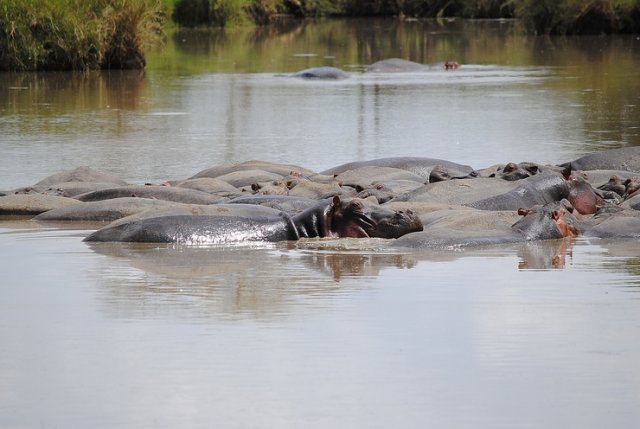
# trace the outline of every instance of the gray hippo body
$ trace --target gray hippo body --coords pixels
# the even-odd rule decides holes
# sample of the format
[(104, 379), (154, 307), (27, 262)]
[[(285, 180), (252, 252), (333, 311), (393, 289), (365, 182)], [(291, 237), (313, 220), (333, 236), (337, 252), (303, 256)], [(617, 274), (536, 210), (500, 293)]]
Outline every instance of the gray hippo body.
[(581, 157), (567, 163), (561, 165), (561, 167), (567, 167), (570, 163), (572, 170), (622, 170), (636, 173), (640, 173), (640, 146), (628, 147), (593, 153)]
[(211, 178), (216, 178), (233, 172), (251, 170), (260, 170), (277, 174), (284, 177), (291, 174), (308, 176), (316, 173), (310, 170), (297, 165), (276, 163), (257, 160), (251, 160), (239, 163), (214, 166), (201, 171), (190, 177), (189, 179), (202, 178), (206, 177)]
[(437, 167), (446, 169), (450, 178), (460, 178), (477, 177), (478, 173), (473, 168), (469, 166), (439, 159), (420, 157), (389, 157), (365, 161), (353, 162), (340, 165), (321, 172), (321, 174), (330, 175), (337, 175), (347, 171), (368, 166), (389, 167), (408, 171), (427, 180), (430, 179), (432, 171)]
[(365, 68), (365, 72), (378, 73), (391, 73), (414, 72), (428, 71), (430, 67), (423, 64), (398, 58), (390, 58), (373, 63)]
[(601, 238), (629, 238), (636, 239), (640, 238), (640, 211), (631, 208), (616, 206), (609, 206), (602, 209), (592, 217), (583, 221), (583, 228), (585, 236)]
[(580, 176), (570, 175), (567, 171), (567, 177), (554, 173), (543, 173), (513, 182), (518, 185), (507, 192), (475, 201), (464, 205), (484, 210), (515, 210), (525, 207), (531, 207), (535, 205), (542, 205), (567, 199), (580, 214), (593, 214), (604, 201), (586, 180)]
[(390, 58), (384, 60), (378, 61), (366, 67), (364, 72), (375, 73), (412, 73), (430, 71), (436, 69), (443, 70), (455, 70), (459, 68), (459, 64), (454, 61), (447, 61), (430, 64), (424, 64), (399, 58)]
[(35, 216), (53, 209), (56, 209), (73, 205), (77, 205), (81, 204), (78, 200), (66, 197), (41, 194), (11, 194), (4, 196), (0, 196), (0, 216)]
[(120, 187), (105, 189), (75, 196), (75, 198), (83, 202), (107, 200), (116, 198), (129, 197), (147, 198), (191, 204), (212, 204), (224, 201), (224, 198), (220, 197), (204, 192), (186, 188), (166, 186), (144, 185), (132, 185)]
[(483, 210), (517, 210), (523, 207), (531, 207), (537, 205), (542, 205), (561, 200), (568, 197), (570, 192), (569, 183), (561, 176), (554, 174), (532, 176), (526, 179), (519, 180), (516, 187), (508, 192), (475, 201), (464, 205)]
[(305, 69), (293, 74), (292, 76), (298, 78), (307, 79), (330, 80), (339, 80), (348, 78), (349, 74), (339, 68), (327, 66), (322, 66), (320, 67), (316, 67)]
[(318, 205), (318, 200), (309, 198), (293, 196), (277, 195), (251, 195), (236, 198), (228, 202), (228, 204), (253, 204), (271, 208), (288, 213), (299, 213), (310, 208)]
[(339, 197), (335, 197), (329, 202), (323, 202), (294, 216), (281, 212), (273, 211), (264, 215), (238, 216), (214, 216), (206, 214), (202, 216), (177, 215), (155, 216), (148, 218), (135, 218), (130, 221), (126, 219), (101, 229), (88, 236), (85, 241), (104, 241), (203, 244), (218, 244), (261, 241), (270, 242), (289, 240), (296, 240), (303, 237), (341, 237), (360, 238), (365, 237), (396, 238), (408, 233), (423, 229), (419, 217), (410, 211), (394, 211), (378, 207), (365, 207), (359, 200), (341, 201)]

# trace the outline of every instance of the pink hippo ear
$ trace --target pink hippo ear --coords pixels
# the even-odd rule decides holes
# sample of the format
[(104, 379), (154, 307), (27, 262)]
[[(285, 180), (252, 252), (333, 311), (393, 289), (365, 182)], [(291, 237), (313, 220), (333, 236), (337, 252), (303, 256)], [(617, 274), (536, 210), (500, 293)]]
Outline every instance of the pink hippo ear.
[(517, 211), (518, 215), (522, 216), (526, 216), (531, 213), (532, 210), (528, 208), (519, 208)]

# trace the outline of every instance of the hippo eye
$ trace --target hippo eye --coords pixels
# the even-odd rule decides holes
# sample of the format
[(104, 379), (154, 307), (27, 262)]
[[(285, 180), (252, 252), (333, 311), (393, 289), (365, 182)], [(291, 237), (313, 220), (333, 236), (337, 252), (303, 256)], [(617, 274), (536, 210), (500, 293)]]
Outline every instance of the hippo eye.
[(359, 201), (354, 200), (350, 202), (349, 206), (352, 210), (357, 211), (362, 211), (364, 208), (363, 204)]

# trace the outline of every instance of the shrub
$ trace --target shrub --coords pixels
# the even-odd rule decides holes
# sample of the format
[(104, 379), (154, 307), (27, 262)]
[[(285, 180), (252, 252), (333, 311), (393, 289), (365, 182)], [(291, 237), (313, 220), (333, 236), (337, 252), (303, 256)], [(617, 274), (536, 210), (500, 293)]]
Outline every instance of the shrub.
[(174, 21), (180, 25), (188, 27), (205, 26), (217, 26), (222, 27), (230, 23), (241, 23), (246, 19), (242, 8), (247, 5), (247, 2), (242, 0), (176, 0), (172, 17)]
[(515, 13), (525, 24), (530, 31), (540, 34), (593, 34), (630, 31), (638, 31), (640, 27), (640, 0), (512, 0), (515, 5)]
[(75, 0), (68, 1), (60, 0), (4, 0), (0, 7), (0, 70), (82, 70), (104, 68), (144, 68), (143, 50), (146, 46), (159, 40), (163, 32), (164, 10), (159, 0), (97, 0), (90, 2)]

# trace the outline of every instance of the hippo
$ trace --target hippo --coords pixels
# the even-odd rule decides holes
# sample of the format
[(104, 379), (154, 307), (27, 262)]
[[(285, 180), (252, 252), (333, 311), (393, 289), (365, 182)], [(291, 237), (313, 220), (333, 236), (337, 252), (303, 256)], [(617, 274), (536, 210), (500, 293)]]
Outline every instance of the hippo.
[(251, 160), (235, 164), (221, 165), (214, 166), (201, 171), (190, 177), (189, 179), (203, 178), (205, 177), (212, 178), (216, 178), (233, 172), (249, 170), (260, 170), (276, 174), (282, 176), (282, 177), (290, 175), (301, 176), (308, 176), (316, 173), (310, 170), (297, 165), (289, 164), (284, 164), (255, 160)]
[(509, 181), (514, 181), (523, 179), (539, 173), (541, 169), (539, 165), (534, 163), (528, 162), (517, 163), (509, 162), (503, 167), (498, 168), (496, 172), (491, 174), (489, 177), (497, 177)]
[(91, 242), (107, 242), (111, 241), (192, 244), (216, 244), (254, 242), (258, 241), (271, 242), (290, 240), (297, 240), (304, 237), (337, 237), (362, 238), (366, 237), (397, 238), (408, 233), (422, 230), (423, 226), (418, 216), (409, 210), (392, 211), (381, 207), (368, 207), (358, 200), (344, 201), (336, 196), (328, 202), (323, 202), (294, 216), (274, 210), (264, 216), (228, 216), (205, 215), (200, 216), (178, 215), (161, 215), (148, 218), (135, 218), (129, 221), (125, 218), (117, 223), (109, 225), (89, 235), (85, 240)]
[(575, 170), (619, 170), (640, 173), (640, 146), (634, 147), (627, 147), (588, 154), (572, 161), (559, 165), (564, 168), (569, 165)]
[(340, 165), (321, 172), (320, 174), (331, 175), (338, 175), (347, 171), (367, 166), (388, 167), (405, 170), (423, 178), (428, 181), (434, 168), (442, 169), (446, 169), (449, 178), (470, 178), (477, 177), (478, 173), (472, 167), (444, 160), (431, 158), (419, 157), (389, 157), (365, 161), (353, 162)]
[(418, 249), (441, 248), (460, 248), (472, 246), (491, 245), (573, 237), (580, 233), (580, 222), (573, 216), (571, 204), (566, 200), (543, 205), (537, 205), (530, 208), (522, 208), (517, 211), (485, 211), (459, 206), (444, 206), (420, 216), (423, 225), (423, 231), (405, 235), (390, 245), (393, 247)]
[(382, 73), (407, 72), (417, 72), (429, 70), (429, 67), (423, 64), (398, 58), (390, 58), (373, 63), (365, 68), (365, 72)]
[(69, 206), (81, 204), (78, 200), (66, 197), (40, 194), (11, 194), (0, 197), (0, 216), (35, 216), (50, 210)]
[(40, 190), (48, 188), (60, 183), (77, 182), (108, 183), (119, 186), (124, 186), (128, 184), (127, 182), (109, 173), (98, 170), (95, 170), (90, 167), (83, 166), (73, 169), (63, 171), (49, 176), (33, 185), (33, 188)]
[(203, 177), (199, 178), (179, 181), (166, 182), (165, 185), (174, 186), (181, 188), (191, 189), (208, 193), (220, 197), (227, 198), (239, 196), (241, 193), (236, 187), (224, 181), (214, 178)]
[(411, 73), (428, 71), (434, 69), (443, 69), (447, 71), (456, 70), (460, 67), (459, 62), (448, 60), (433, 64), (424, 64), (399, 58), (390, 58), (373, 63), (365, 68), (365, 72), (376, 73)]
[(295, 213), (299, 213), (314, 206), (318, 205), (318, 200), (309, 198), (285, 195), (251, 195), (247, 196), (235, 198), (226, 204), (253, 204), (272, 208), (284, 212), (292, 214)]
[(548, 204), (535, 206), (531, 208), (520, 208), (517, 213), (523, 217), (519, 221), (512, 225), (512, 229), (520, 233), (527, 241), (573, 237), (577, 236), (580, 232), (580, 227), (578, 219), (573, 214), (574, 208), (568, 200), (565, 199), (558, 202), (553, 202)]
[(155, 209), (163, 209), (179, 207), (183, 204), (168, 201), (144, 198), (125, 197), (81, 203), (52, 209), (44, 212), (34, 217), (34, 221), (80, 221), (103, 222), (109, 222), (144, 211)]
[(205, 192), (184, 188), (166, 186), (144, 185), (131, 185), (114, 188), (110, 188), (79, 195), (74, 198), (84, 202), (105, 200), (114, 198), (129, 197), (148, 198), (192, 204), (213, 204), (223, 201), (224, 197), (219, 197)]
[(640, 211), (632, 208), (609, 205), (602, 208), (593, 216), (583, 221), (583, 234), (588, 237), (607, 238), (631, 238), (636, 239), (640, 238)]
[(534, 205), (542, 205), (567, 199), (580, 214), (593, 214), (603, 202), (589, 183), (580, 176), (572, 175), (569, 170), (565, 170), (562, 175), (551, 173), (539, 174), (518, 181), (518, 186), (508, 192), (475, 201), (465, 205), (484, 210), (516, 210), (521, 207), (530, 207)]
[(337, 80), (349, 78), (349, 74), (342, 70), (338, 68), (329, 66), (322, 66), (318, 67), (309, 68), (302, 70), (292, 75), (294, 77), (306, 79), (331, 80)]

